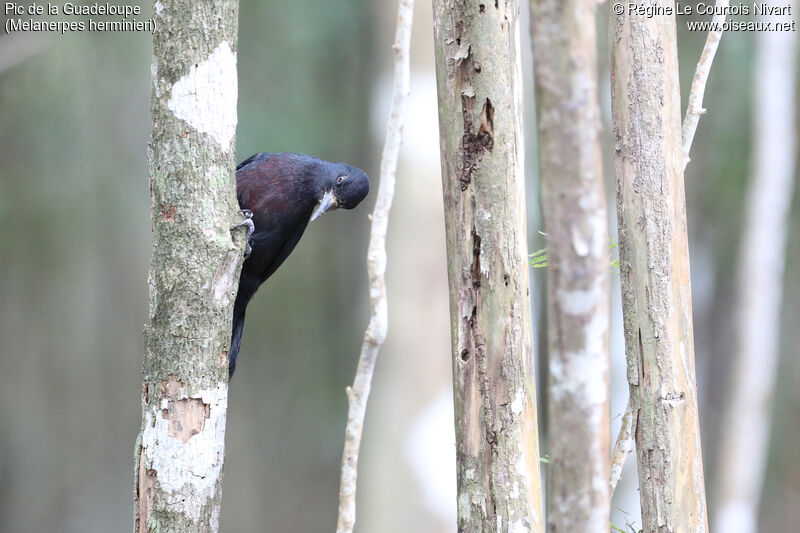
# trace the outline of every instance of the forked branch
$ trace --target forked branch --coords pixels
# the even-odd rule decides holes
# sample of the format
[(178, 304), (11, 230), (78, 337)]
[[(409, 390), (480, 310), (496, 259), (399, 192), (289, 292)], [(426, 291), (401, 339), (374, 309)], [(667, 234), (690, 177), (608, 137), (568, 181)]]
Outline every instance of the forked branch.
[(631, 405), (630, 399), (623, 416), (620, 430), (611, 456), (610, 473), (610, 484), (612, 496), (620, 478), (627, 457), (634, 448), (635, 421)]
[(682, 145), (684, 160), (684, 170), (690, 160), (689, 155), (691, 147), (700, 117), (707, 110), (703, 108), (703, 100), (705, 88), (713, 61), (723, 32), (722, 28), (726, 17), (725, 12), (729, 4), (729, 0), (717, 0), (715, 10), (715, 14), (712, 20), (712, 24), (694, 75), (686, 112), (682, 128)]

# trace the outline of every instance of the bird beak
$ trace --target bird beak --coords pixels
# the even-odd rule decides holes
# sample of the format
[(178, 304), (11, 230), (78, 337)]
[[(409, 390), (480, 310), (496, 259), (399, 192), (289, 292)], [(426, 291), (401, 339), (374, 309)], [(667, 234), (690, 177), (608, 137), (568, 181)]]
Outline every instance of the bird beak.
[(322, 199), (317, 207), (314, 211), (312, 215), (310, 220), (314, 221), (328, 211), (334, 209), (338, 206), (337, 198), (332, 191), (326, 191)]

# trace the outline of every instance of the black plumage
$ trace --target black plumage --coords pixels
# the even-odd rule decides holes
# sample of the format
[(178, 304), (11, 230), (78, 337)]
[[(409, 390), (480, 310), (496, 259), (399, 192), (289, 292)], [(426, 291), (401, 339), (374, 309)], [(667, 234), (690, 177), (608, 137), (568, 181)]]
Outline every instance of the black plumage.
[(326, 212), (338, 208), (353, 209), (365, 198), (369, 190), (369, 180), (363, 171), (347, 164), (327, 162), (304, 154), (282, 153), (260, 153), (250, 157), (238, 165), (236, 174), (238, 202), (243, 211), (251, 211), (254, 228), (250, 241), (252, 249), (243, 266), (234, 307), (231, 346), (229, 357), (229, 369), (231, 376), (236, 367), (247, 305), (261, 284), (269, 278), (293, 251), (309, 223)]

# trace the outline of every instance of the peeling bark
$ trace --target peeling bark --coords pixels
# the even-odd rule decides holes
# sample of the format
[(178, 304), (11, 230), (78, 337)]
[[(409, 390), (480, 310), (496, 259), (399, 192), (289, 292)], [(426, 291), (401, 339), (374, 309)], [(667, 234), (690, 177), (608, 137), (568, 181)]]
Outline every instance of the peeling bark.
[(548, 396), (548, 449), (549, 454), (547, 532), (608, 531), (610, 517), (609, 456), (609, 272), (607, 215), (599, 141), (600, 119), (597, 82), (595, 18), (596, 0), (532, 0), (531, 5), (531, 26), (537, 99), (543, 210), (548, 250), (547, 288), (549, 365)]
[[(617, 200), (624, 323), (631, 407), (634, 417), (643, 524), (644, 532), (706, 532), (707, 523), (696, 389), (688, 249), (683, 174), (683, 162), (675, 17), (659, 15), (653, 17), (610, 15), (612, 111), (617, 181)], [(674, 8), (674, 1), (658, 4)]]
[(458, 530), (471, 532), (542, 531), (542, 521), (536, 412), (529, 301), (523, 160), (521, 64), (519, 57), (519, 3), (513, 0), (479, 3), (449, 0), (434, 0), (434, 25), (444, 197), (447, 239), (456, 426), (458, 487)]
[(238, 209), (235, 191), (234, 167), (237, 87), (235, 50), (237, 35), (238, 2), (220, 1), (157, 1), (154, 10), (160, 30), (154, 35), (152, 72), (153, 88), (151, 105), (153, 126), (149, 148), (149, 158), (154, 244), (149, 280), (150, 305), (149, 322), (145, 329), (145, 351), (143, 368), (142, 425), (136, 452), (135, 531), (218, 532), (228, 384), (227, 355), (230, 339), (231, 316), (243, 254), (241, 232), (234, 243), (230, 229), (235, 222)]

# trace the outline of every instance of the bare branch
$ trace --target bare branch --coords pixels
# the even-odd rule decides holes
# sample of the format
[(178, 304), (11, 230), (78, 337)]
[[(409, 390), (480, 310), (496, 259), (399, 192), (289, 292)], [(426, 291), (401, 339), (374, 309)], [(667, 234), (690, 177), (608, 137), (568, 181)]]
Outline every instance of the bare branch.
[(628, 455), (634, 448), (634, 442), (635, 422), (633, 414), (630, 398), (622, 419), (622, 423), (620, 429), (611, 457), (610, 474), (610, 484), (612, 496), (619, 480), (626, 460)]
[(399, 0), (395, 42), (393, 46), (395, 54), (395, 74), (392, 106), (381, 160), (380, 181), (376, 203), (371, 218), (371, 231), (367, 260), (370, 290), (371, 318), (365, 333), (353, 386), (347, 388), (348, 404), (348, 415), (342, 461), (337, 528), (337, 533), (350, 533), (354, 529), (356, 510), (357, 465), (365, 413), (375, 364), (378, 352), (385, 339), (388, 328), (388, 318), (385, 281), (386, 257), (385, 245), (389, 214), (395, 190), (395, 179), (399, 150), (402, 139), (402, 128), (410, 82), (410, 43), (413, 9), (413, 0)]
[(722, 13), (713, 16), (712, 27), (708, 35), (694, 75), (686, 112), (682, 128), (682, 146), (684, 158), (684, 170), (690, 160), (689, 155), (700, 117), (707, 110), (702, 107), (705, 88), (710, 71), (722, 34), (722, 26), (726, 17), (724, 13), (729, 4), (729, 0), (716, 0), (715, 13)]

